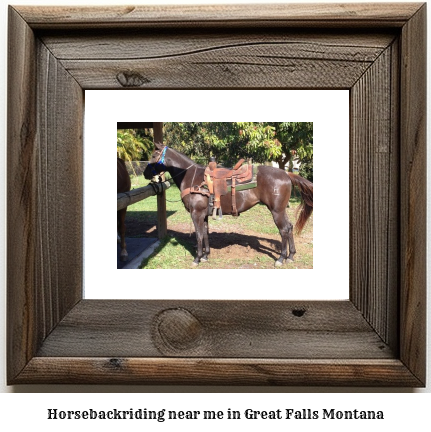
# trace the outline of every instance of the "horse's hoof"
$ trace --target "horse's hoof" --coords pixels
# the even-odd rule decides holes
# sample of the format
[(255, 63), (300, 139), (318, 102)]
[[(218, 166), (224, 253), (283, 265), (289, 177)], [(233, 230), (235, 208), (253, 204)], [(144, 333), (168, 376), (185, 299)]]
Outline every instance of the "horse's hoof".
[(198, 267), (199, 265), (200, 264), (193, 261), (192, 263), (192, 267)]
[(200, 261), (201, 262), (208, 262), (208, 258), (206, 257), (202, 257)]
[(284, 260), (277, 260), (276, 262), (275, 260), (275, 265), (276, 267), (280, 267), (283, 266)]
[(286, 261), (286, 263), (292, 263), (295, 261), (293, 259), (287, 258)]

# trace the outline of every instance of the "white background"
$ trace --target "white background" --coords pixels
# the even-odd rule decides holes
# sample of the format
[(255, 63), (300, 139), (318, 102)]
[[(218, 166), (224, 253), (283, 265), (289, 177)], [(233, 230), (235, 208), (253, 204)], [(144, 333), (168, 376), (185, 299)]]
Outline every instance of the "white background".
[[(211, 90), (118, 91), (86, 90), (85, 101), (85, 198), (84, 202), (85, 228), (85, 298), (126, 299), (263, 299), (316, 300), (347, 299), (349, 293), (349, 92), (345, 90), (332, 91), (242, 90), (215, 91)], [(116, 204), (113, 197), (116, 181), (116, 121), (148, 121), (312, 121), (314, 137), (313, 269), (275, 271), (267, 270), (205, 270), (205, 274), (196, 273), (196, 269), (168, 270), (116, 270), (116, 244), (113, 232), (116, 225)], [(194, 277), (219, 278), (223, 272), (234, 285), (247, 277), (247, 289), (218, 286), (216, 290), (196, 284), (189, 286)], [(95, 165), (104, 167), (103, 189), (98, 185), (99, 195), (91, 194), (91, 188), (100, 183), (100, 172), (94, 169)], [(329, 183), (330, 174), (336, 169), (338, 181), (336, 185)], [(337, 223), (334, 224), (334, 205), (337, 209)], [(107, 148), (105, 153), (100, 152), (101, 143)], [(101, 219), (101, 208), (104, 215)]]
[[(428, 367), (428, 387), (424, 389), (340, 388), (295, 388), (251, 387), (241, 388), (228, 386), (219, 388), (210, 387), (102, 386), (50, 385), (17, 386), (7, 387), (5, 381), (5, 260), (0, 260), (1, 287), (0, 306), (2, 313), (0, 336), (0, 380), (0, 427), (4, 430), (23, 427), (34, 430), (56, 431), (94, 430), (94, 423), (50, 423), (45, 420), (47, 408), (73, 409), (78, 408), (87, 409), (91, 407), (108, 409), (117, 408), (185, 409), (228, 409), (253, 408), (257, 409), (298, 408), (325, 408), (329, 406), (338, 409), (366, 408), (385, 411), (387, 415), (383, 422), (369, 421), (365, 422), (349, 421), (315, 423), (311, 421), (288, 423), (241, 423), (241, 427), (257, 426), (286, 431), (291, 427), (299, 426), (308, 430), (326, 430), (331, 431), (346, 430), (346, 425), (351, 431), (378, 430), (407, 430), (412, 427), (426, 428), (429, 423), (429, 408), (431, 401), (431, 373)], [(2, 54), (0, 74), (3, 85), (0, 85), (1, 100), (0, 111), (1, 144), (3, 151), (0, 160), (0, 172), (5, 172), (6, 78), (7, 3), (2, 1), (0, 8), (1, 29), (0, 33)], [(228, 424), (216, 422), (209, 424), (195, 423), (179, 424), (138, 424), (127, 424), (127, 430), (157, 430), (160, 426), (167, 430), (182, 428), (213, 430), (227, 429)], [(101, 0), (58, 0), (52, 1), (16, 0), (12, 4), (78, 4), (85, 5), (94, 4), (103, 5), (120, 3), (120, 1)], [(105, 422), (100, 424), (106, 430), (116, 430), (125, 423)], [(0, 192), (0, 205), (3, 222), (5, 217), (5, 187)], [(5, 228), (4, 222), (0, 229), (0, 238), (6, 255)], [(173, 1), (154, 0), (149, 2), (134, 0), (135, 4), (173, 3)], [(430, 346), (431, 327), (428, 322), (428, 365), (431, 359)], [(222, 3), (217, 0), (183, 1), (183, 3)], [(110, 393), (123, 392), (120, 396), (110, 394), (92, 395), (91, 392)], [(229, 429), (238, 430), (238, 424), (229, 424)], [(231, 3), (249, 3), (257, 1), (249, 0), (244, 2), (235, 0)], [(427, 311), (431, 310), (429, 295)], [(423, 393), (414, 396), (409, 393)], [(431, 190), (428, 179), (428, 191)], [(213, 392), (222, 392), (226, 394), (218, 394)], [(36, 395), (30, 393), (44, 393)]]

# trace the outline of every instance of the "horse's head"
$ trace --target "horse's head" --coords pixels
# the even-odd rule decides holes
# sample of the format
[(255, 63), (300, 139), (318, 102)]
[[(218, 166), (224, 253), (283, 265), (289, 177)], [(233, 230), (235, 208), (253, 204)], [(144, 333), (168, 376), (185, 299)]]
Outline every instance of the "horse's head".
[(155, 148), (152, 154), (148, 164), (143, 174), (146, 179), (151, 179), (156, 176), (166, 171), (165, 161), (166, 153), (168, 147), (161, 144), (155, 143)]

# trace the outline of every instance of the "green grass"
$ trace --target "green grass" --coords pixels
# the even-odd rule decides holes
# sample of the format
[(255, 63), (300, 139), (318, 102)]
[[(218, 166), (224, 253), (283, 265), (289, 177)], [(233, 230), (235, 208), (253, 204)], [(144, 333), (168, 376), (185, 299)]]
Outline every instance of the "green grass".
[[(270, 212), (264, 204), (258, 204), (250, 210), (241, 214), (240, 217), (225, 216), (222, 220), (215, 221), (211, 218), (209, 218), (210, 227), (217, 227), (217, 230), (224, 230), (227, 232), (234, 232), (240, 229), (254, 230), (266, 234), (278, 234), (278, 230), (274, 223)], [(190, 214), (186, 211), (181, 199), (179, 190), (172, 180), (170, 182), (171, 186), (166, 192), (168, 219), (168, 224), (186, 223), (190, 223), (191, 219)], [(157, 197), (153, 196), (128, 207), (128, 212), (131, 212), (142, 221), (149, 222), (156, 222), (157, 202)], [(289, 218), (295, 220), (294, 211), (301, 201), (296, 197), (292, 197), (290, 201), (290, 209), (288, 209)], [(132, 177), (132, 187), (135, 188), (145, 186), (150, 182), (142, 176), (138, 178)]]
[(194, 248), (190, 243), (186, 242), (167, 236), (160, 243), (160, 244), (153, 253), (153, 254), (142, 262), (141, 268), (150, 269), (181, 269), (190, 267), (191, 260), (193, 260)]
[[(228, 234), (239, 237), (238, 248), (245, 244), (252, 239), (264, 242), (270, 238), (274, 242), (269, 246), (261, 248), (255, 244), (252, 253), (248, 254), (237, 248), (231, 257), (227, 252), (229, 245), (219, 244), (214, 250), (214, 244), (210, 233), (210, 243), (211, 251), (210, 260), (206, 263), (201, 263), (199, 268), (274, 268), (274, 257), (280, 253), (275, 250), (275, 243), (280, 243), (279, 232), (273, 221), (272, 215), (265, 205), (259, 204), (238, 217), (224, 216), (222, 220), (215, 221), (209, 218), (209, 232), (218, 235)], [(150, 257), (143, 261), (141, 268), (148, 269), (171, 269), (190, 268), (196, 252), (196, 238), (190, 215), (185, 209), (180, 198), (180, 192), (174, 183), (170, 180), (171, 186), (166, 192), (168, 223), (168, 236), (162, 240), (160, 245)], [(299, 238), (296, 234), (295, 239), (297, 254), (294, 262), (281, 268), (313, 268), (312, 219)], [(154, 228), (157, 218), (157, 197), (153, 196), (128, 207), (128, 217), (153, 227), (152, 235), (155, 235)], [(295, 196), (290, 199), (290, 206), (287, 210), (289, 218), (292, 222), (296, 222), (295, 210), (301, 201)], [(150, 182), (142, 177), (132, 179), (132, 188), (145, 186)], [(237, 246), (232, 239), (231, 247)]]
[[(182, 223), (190, 221), (190, 215), (185, 209), (181, 199), (179, 190), (172, 180), (170, 181), (171, 187), (166, 190), (166, 195), (168, 216), (168, 220), (174, 223)], [(128, 212), (139, 213), (142, 213), (136, 216), (141, 220), (148, 222), (152, 221), (155, 223), (157, 219), (156, 213), (157, 211), (157, 198), (155, 195), (128, 207)], [(148, 185), (151, 182), (142, 176), (138, 177), (132, 177), (132, 189)]]

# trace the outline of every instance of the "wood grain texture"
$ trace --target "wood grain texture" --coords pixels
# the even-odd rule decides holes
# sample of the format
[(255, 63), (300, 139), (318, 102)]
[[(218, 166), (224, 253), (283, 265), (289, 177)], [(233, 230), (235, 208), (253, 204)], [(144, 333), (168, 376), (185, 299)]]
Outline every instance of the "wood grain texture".
[[(39, 352), (38, 356), (59, 357), (115, 356), (138, 357), (165, 355), (185, 357), (274, 358), (367, 358), (391, 358), (393, 354), (350, 302), (261, 302), (185, 301), (105, 301), (83, 300), (71, 311), (48, 337)], [(176, 311), (186, 311), (200, 323), (202, 334), (200, 341), (189, 348), (177, 349), (164, 342), (155, 326), (161, 311)]]
[(343, 386), (350, 387), (354, 385), (366, 387), (417, 387), (422, 385), (399, 360), (341, 360), (327, 359), (323, 360), (255, 359), (236, 359), (164, 358), (162, 362), (160, 358), (96, 358), (98, 357), (68, 359), (64, 358), (46, 358), (34, 357), (23, 372), (17, 379), (17, 383), (44, 383), (126, 384), (136, 385), (140, 384), (199, 385), (223, 385), (310, 386)]
[(7, 346), (8, 362), (8, 376), (16, 376), (36, 353), (36, 340), (34, 324), (35, 310), (35, 293), (33, 289), (35, 266), (36, 231), (35, 220), (37, 209), (37, 199), (35, 187), (36, 130), (36, 103), (35, 40), (32, 31), (13, 9), (9, 9), (8, 48), (8, 120), (7, 137), (9, 145), (7, 147), (7, 180), (8, 184), (7, 193), (7, 287), (8, 291), (7, 304), (8, 332)]
[[(398, 105), (392, 79), (392, 72), (393, 61), (398, 62), (391, 44), (378, 58), (351, 90), (351, 171), (350, 250), (350, 275), (351, 279), (350, 298), (384, 341), (388, 341), (389, 329), (397, 327), (396, 302), (389, 301), (393, 293), (392, 287), (397, 285), (398, 270), (397, 263), (398, 246), (397, 203), (399, 199), (397, 184), (397, 172), (393, 169), (398, 159), (398, 142), (394, 118), (398, 118)], [(395, 342), (391, 333), (391, 340)]]
[[(112, 31), (107, 34), (103, 31), (67, 31), (58, 36), (49, 31), (38, 31), (40, 38), (58, 60), (103, 60), (107, 58), (122, 60), (159, 59), (177, 56), (183, 56), (204, 52), (239, 47), (246, 45), (260, 47), (262, 58), (266, 53), (266, 45), (282, 45), (280, 52), (282, 58), (290, 59), (303, 58), (313, 58), (321, 60), (355, 61), (365, 61), (372, 62), (394, 39), (394, 30), (360, 33), (345, 29), (344, 31), (335, 33), (329, 30), (322, 30), (318, 32), (311, 30), (297, 30), (286, 28), (258, 29), (227, 29), (222, 32), (215, 32), (198, 27), (194, 29), (176, 30), (174, 36), (170, 30), (146, 30)], [(287, 52), (285, 45), (290, 45)]]
[(426, 369), (425, 356), (421, 353), (426, 340), (426, 179), (427, 175), (426, 162), (426, 93), (425, 89), (426, 75), (426, 4), (415, 15), (404, 27), (401, 39), (401, 62), (402, 66), (401, 87), (401, 140), (400, 169), (401, 191), (400, 198), (401, 220), (400, 257), (401, 299), (400, 354), (401, 358), (417, 377), (424, 382)]
[[(9, 23), (8, 116), (8, 383), (132, 383), (423, 386), (425, 382), (425, 117), (425, 6), (413, 3), (397, 4), (243, 6), (134, 8), (55, 8), (10, 7)], [(91, 88), (205, 88), (348, 88), (351, 96), (350, 300), (345, 302), (139, 301), (82, 301), (82, 142), (83, 90)], [(101, 28), (110, 28), (109, 37), (101, 36)]]
[(117, 193), (117, 211), (127, 207), (128, 206), (154, 195), (165, 190), (170, 187), (169, 182), (164, 182), (159, 184), (155, 184), (154, 187), (150, 185), (143, 187), (134, 189), (129, 192), (125, 193)]
[(17, 374), (34, 354), (49, 333), (82, 296), (82, 177), (83, 92), (76, 82), (59, 64), (43, 45), (34, 38), (30, 29), (14, 11), (10, 9), (10, 27), (9, 88), (8, 116), (11, 120), (8, 129), (8, 168), (8, 342), (10, 359), (8, 365), (11, 374)]
[(138, 27), (163, 27), (174, 28), (195, 26), (197, 22), (201, 27), (213, 25), (218, 27), (245, 26), (272, 26), (279, 24), (286, 26), (311, 27), (350, 27), (355, 26), (370, 27), (402, 27), (406, 21), (418, 10), (420, 3), (393, 3), (385, 4), (381, 3), (337, 4), (297, 4), (250, 4), (245, 7), (241, 5), (193, 5), (171, 6), (123, 6), (106, 8), (100, 7), (56, 7), (42, 8), (29, 6), (25, 7), (19, 7), (19, 12), (28, 23), (35, 29), (82, 28), (88, 27), (93, 28)]
[[(336, 36), (330, 32), (317, 34), (310, 32), (295, 33), (290, 30), (271, 29), (215, 33), (196, 29), (192, 31), (177, 31), (174, 38), (171, 32), (155, 31), (111, 34), (106, 42), (99, 33), (67, 35), (60, 40), (49, 35), (42, 35), (42, 39), (49, 49), (58, 56), (64, 66), (85, 89), (107, 88), (233, 88), (237, 87), (276, 88), (307, 88), (312, 81), (316, 88), (350, 88), (374, 62), (395, 37), (394, 32), (363, 34), (345, 32)], [(124, 76), (135, 77), (129, 80), (119, 79)]]
[[(38, 132), (36, 168), (37, 208), (37, 238), (35, 255), (37, 262), (35, 273), (35, 288), (38, 293), (37, 308), (44, 323), (44, 328), (41, 337), (45, 338), (61, 319), (81, 297), (82, 289), (83, 253), (83, 121), (84, 95), (80, 87), (43, 44), (38, 43), (37, 61), (38, 81)], [(59, 290), (63, 286), (68, 286), (67, 290)]]

